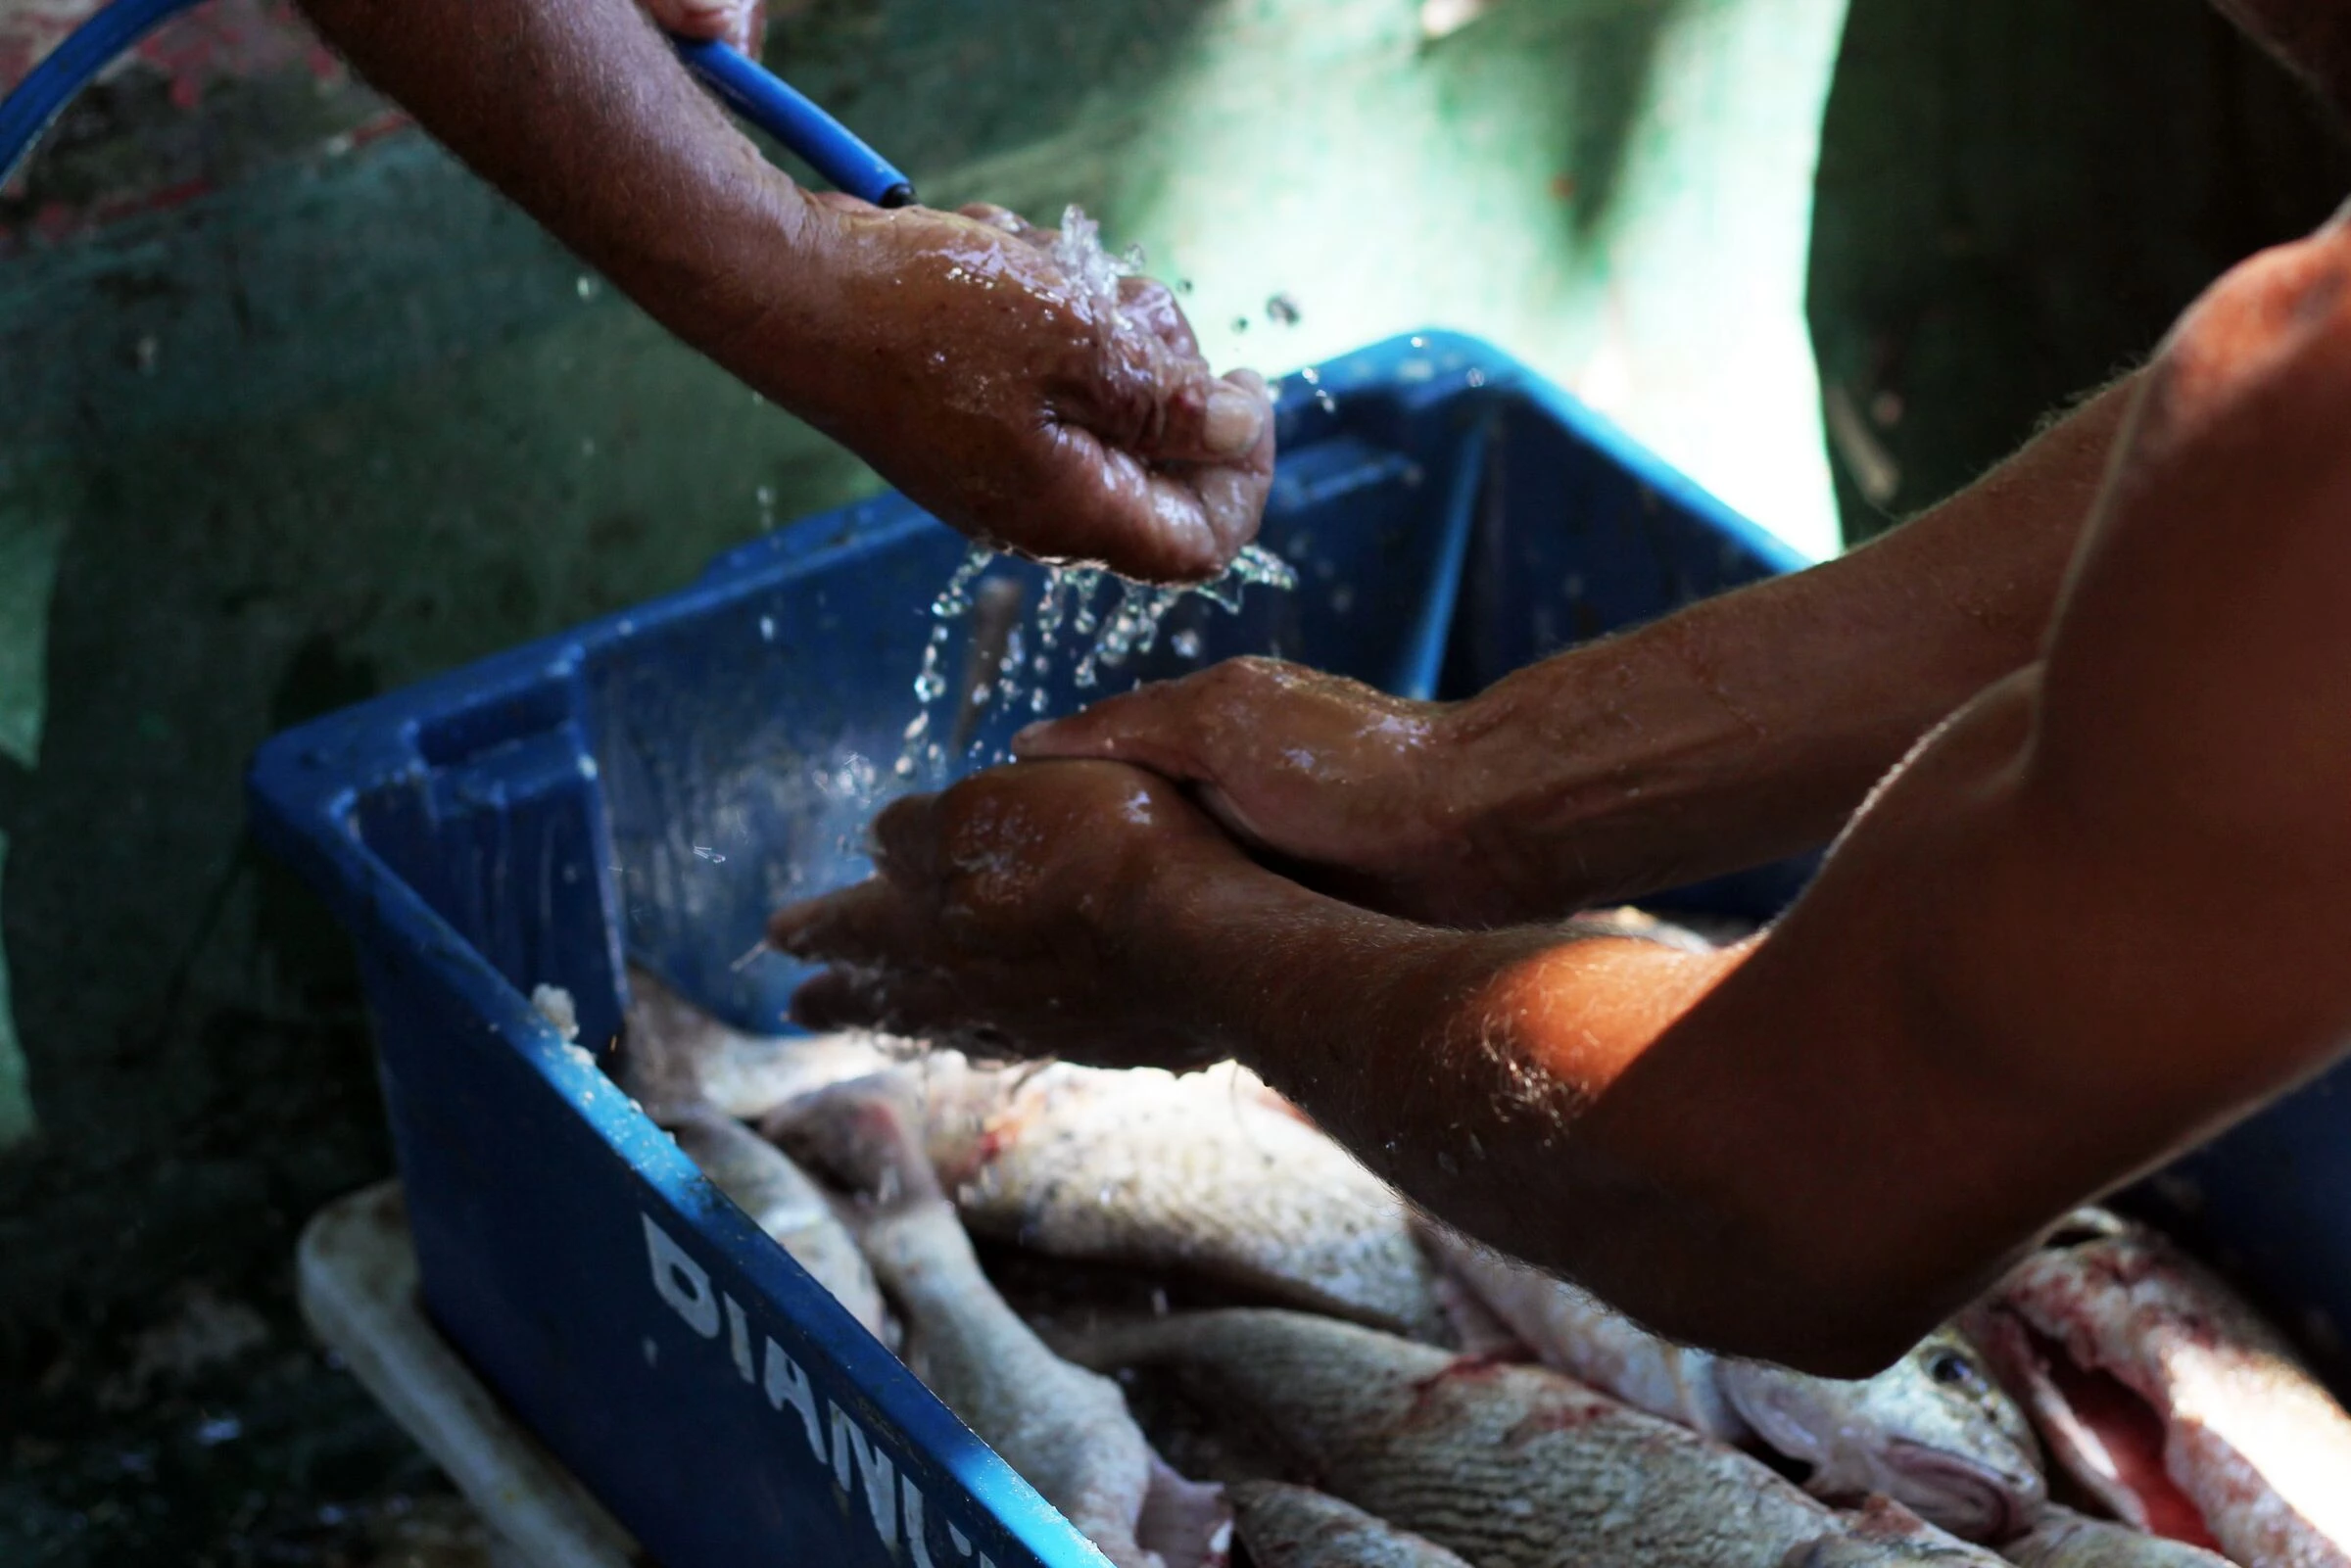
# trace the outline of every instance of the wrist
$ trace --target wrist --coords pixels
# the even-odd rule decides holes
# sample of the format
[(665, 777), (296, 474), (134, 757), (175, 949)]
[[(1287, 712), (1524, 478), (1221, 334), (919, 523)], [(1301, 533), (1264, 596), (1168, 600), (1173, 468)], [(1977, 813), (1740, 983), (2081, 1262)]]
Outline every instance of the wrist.
[(1668, 623), (1562, 655), (1518, 673), (1446, 711), (1442, 751), (1453, 760), (1440, 785), (1455, 836), (1506, 919), (1557, 916), (1582, 904), (1631, 896), (1686, 880), (1723, 831), (1710, 809), (1753, 763), (1758, 730), (1703, 674), (1703, 660), (1689, 655), (1678, 628)]
[(619, 287), (649, 306), (663, 323), (769, 400), (799, 415), (819, 403), (825, 383), (840, 378), (830, 339), (838, 339), (844, 250), (839, 217), (743, 142), (731, 167), (704, 172), (699, 189), (680, 195), (676, 221), (648, 226), (642, 243), (610, 268)]
[(1237, 857), (1232, 863), (1203, 874), (1179, 869), (1160, 878), (1130, 927), (1143, 942), (1154, 1005), (1198, 1046), (1201, 1061), (1233, 1058), (1320, 1117), (1339, 1109), (1371, 1061), (1391, 1055), (1390, 1045), (1415, 1043), (1438, 1022), (1430, 1008), (1433, 976), (1461, 969), (1466, 957), (1501, 933), (1457, 931), (1422, 926), (1334, 900)]

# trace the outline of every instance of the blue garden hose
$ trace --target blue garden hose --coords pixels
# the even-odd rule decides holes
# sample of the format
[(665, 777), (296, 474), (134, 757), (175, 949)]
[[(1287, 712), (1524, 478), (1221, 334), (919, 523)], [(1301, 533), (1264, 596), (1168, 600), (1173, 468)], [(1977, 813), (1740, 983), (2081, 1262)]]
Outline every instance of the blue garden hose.
[(107, 65), (168, 17), (193, 6), (200, 0), (115, 0), (88, 19), (54, 49), (0, 103), (0, 180), (5, 180), (60, 113)]
[[(742, 53), (718, 42), (673, 40), (688, 69), (744, 119), (772, 135), (840, 190), (884, 208), (911, 205), (915, 198), (911, 181), (818, 106)], [(202, 0), (113, 0), (76, 28), (0, 102), (0, 180), (5, 180), (63, 110), (110, 63), (164, 21)]]
[(678, 54), (691, 71), (739, 115), (776, 138), (839, 190), (885, 209), (913, 205), (916, 192), (907, 177), (810, 99), (739, 51), (719, 42), (674, 39)]

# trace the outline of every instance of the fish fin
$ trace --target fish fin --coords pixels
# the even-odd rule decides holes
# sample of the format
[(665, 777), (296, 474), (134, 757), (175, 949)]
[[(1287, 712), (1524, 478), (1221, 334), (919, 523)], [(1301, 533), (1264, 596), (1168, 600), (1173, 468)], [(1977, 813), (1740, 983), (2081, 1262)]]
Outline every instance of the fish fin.
[(1168, 1568), (1226, 1568), (1233, 1532), (1233, 1509), (1221, 1485), (1191, 1481), (1173, 1469), (1153, 1450), (1149, 1485), (1135, 1525), (1136, 1544), (1161, 1557)]
[(1491, 1359), (1535, 1361), (1535, 1353), (1518, 1334), (1492, 1310), (1470, 1285), (1449, 1273), (1438, 1271), (1432, 1281), (1432, 1292), (1450, 1333), (1448, 1348), (1458, 1348), (1463, 1354)]

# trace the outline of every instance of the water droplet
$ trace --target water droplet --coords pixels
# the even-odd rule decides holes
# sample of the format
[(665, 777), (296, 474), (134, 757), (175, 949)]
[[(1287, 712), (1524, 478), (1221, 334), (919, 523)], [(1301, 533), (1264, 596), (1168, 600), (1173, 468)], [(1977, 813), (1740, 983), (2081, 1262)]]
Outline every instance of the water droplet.
[(599, 295), (600, 287), (597, 279), (591, 275), (583, 273), (577, 276), (575, 286), (577, 297), (584, 302), (592, 301)]
[(1188, 629), (1176, 634), (1171, 641), (1171, 646), (1177, 655), (1187, 660), (1197, 660), (1201, 653), (1202, 641), (1197, 632)]

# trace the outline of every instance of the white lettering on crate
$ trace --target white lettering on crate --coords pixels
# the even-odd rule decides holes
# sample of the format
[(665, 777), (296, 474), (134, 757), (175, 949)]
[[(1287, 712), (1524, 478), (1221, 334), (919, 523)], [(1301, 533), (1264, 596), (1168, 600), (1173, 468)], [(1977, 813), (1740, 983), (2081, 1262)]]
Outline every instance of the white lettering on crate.
[[(912, 1568), (943, 1568), (929, 1551), (925, 1498), (912, 1477), (903, 1473), (885, 1447), (835, 1402), (827, 1400), (822, 1420), (810, 1377), (770, 1335), (759, 1334), (758, 1371), (754, 1372), (752, 1326), (744, 1306), (715, 1286), (708, 1271), (648, 1215), (642, 1215), (654, 1292), (700, 1339), (716, 1340), (724, 1321), (733, 1365), (743, 1382), (761, 1387), (771, 1409), (781, 1414), (788, 1404), (799, 1418), (816, 1464), (829, 1469), (840, 1492), (851, 1497), (853, 1481), (861, 1481), (868, 1519), (885, 1548), (895, 1552), (902, 1516)], [(945, 1568), (974, 1558), (973, 1543), (950, 1521), (943, 1521), (953, 1556)], [(977, 1568), (996, 1568), (984, 1551), (977, 1554)]]

